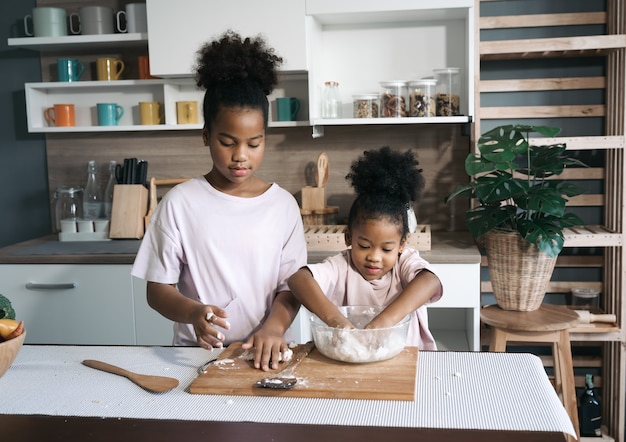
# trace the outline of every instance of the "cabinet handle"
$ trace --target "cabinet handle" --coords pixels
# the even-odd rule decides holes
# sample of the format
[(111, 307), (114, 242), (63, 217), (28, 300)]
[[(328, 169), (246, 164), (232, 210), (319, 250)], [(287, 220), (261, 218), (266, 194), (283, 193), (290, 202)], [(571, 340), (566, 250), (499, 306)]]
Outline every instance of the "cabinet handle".
[(25, 285), (26, 289), (31, 290), (60, 290), (73, 289), (77, 286), (75, 282), (63, 283), (32, 283), (30, 282)]

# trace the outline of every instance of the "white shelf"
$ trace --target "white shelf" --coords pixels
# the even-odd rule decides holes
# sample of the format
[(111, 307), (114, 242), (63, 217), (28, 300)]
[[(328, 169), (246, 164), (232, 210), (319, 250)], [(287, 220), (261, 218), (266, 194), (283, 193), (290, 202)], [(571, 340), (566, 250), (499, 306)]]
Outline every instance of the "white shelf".
[(84, 49), (105, 49), (129, 47), (147, 47), (148, 42), (147, 37), (147, 33), (125, 33), (121, 34), (80, 35), (73, 35), (54, 37), (36, 37), (8, 38), (8, 47), (23, 48), (33, 50), (46, 51)]
[[(197, 89), (192, 79), (178, 80), (157, 79), (153, 80), (82, 81), (71, 82), (27, 83), (25, 87), (28, 130), (33, 133), (117, 132), (132, 131), (189, 130), (197, 130), (203, 128), (203, 118), (199, 113), (199, 124), (176, 124), (176, 101), (198, 100), (200, 110), (203, 96), (203, 91)], [(56, 103), (75, 104), (76, 126), (70, 127), (56, 127), (48, 123), (44, 116), (44, 110)], [(124, 108), (124, 113), (118, 126), (98, 126), (97, 119), (96, 104), (101, 102), (117, 103)], [(156, 125), (140, 125), (139, 103), (143, 101), (157, 101), (163, 106), (164, 124)]]
[(442, 124), (463, 123), (467, 123), (471, 122), (471, 117), (465, 116), (456, 116), (452, 117), (416, 117), (394, 118), (352, 118), (330, 119), (314, 119), (311, 125), (318, 126), (360, 125), (370, 125), (423, 124)]

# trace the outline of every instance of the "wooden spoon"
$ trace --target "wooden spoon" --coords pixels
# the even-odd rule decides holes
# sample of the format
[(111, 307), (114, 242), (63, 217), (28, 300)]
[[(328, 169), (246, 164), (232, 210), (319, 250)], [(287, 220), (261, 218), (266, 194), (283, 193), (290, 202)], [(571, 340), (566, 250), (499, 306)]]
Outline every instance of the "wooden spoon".
[(157, 393), (167, 392), (178, 386), (179, 382), (177, 379), (168, 377), (149, 375), (144, 375), (131, 372), (119, 367), (103, 362), (95, 360), (85, 360), (81, 363), (89, 367), (125, 377), (146, 390)]
[(315, 178), (315, 183), (317, 187), (322, 187), (326, 184), (328, 180), (329, 170), (329, 163), (327, 153), (323, 152), (319, 154), (317, 161), (317, 168)]

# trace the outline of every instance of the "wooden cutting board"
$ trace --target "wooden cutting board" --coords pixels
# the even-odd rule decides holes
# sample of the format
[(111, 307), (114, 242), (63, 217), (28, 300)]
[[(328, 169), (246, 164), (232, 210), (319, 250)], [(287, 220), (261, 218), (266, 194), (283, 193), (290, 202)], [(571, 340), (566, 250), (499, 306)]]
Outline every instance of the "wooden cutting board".
[(239, 357), (242, 355), (241, 343), (233, 343), (221, 353), (217, 363), (210, 366), (205, 374), (199, 375), (190, 385), (190, 393), (195, 394), (294, 397), (393, 400), (413, 401), (415, 397), (416, 376), (418, 351), (417, 347), (405, 347), (403, 351), (392, 359), (368, 364), (350, 364), (332, 360), (324, 356), (315, 348), (299, 366), (295, 372), (299, 382), (292, 389), (286, 390), (262, 388), (255, 386), (255, 382), (269, 374), (253, 368), (252, 362)]

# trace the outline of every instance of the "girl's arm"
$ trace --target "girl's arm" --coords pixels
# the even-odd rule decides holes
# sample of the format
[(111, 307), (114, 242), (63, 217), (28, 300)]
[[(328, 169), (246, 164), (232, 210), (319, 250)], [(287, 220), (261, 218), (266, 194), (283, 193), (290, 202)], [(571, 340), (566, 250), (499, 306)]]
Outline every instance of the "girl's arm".
[(230, 326), (226, 319), (227, 314), (224, 310), (216, 306), (206, 305), (186, 297), (177, 289), (175, 284), (164, 284), (149, 281), (147, 285), (147, 303), (155, 310), (165, 317), (175, 322), (192, 324), (195, 332), (198, 345), (209, 350), (214, 347), (222, 348), (225, 337), (215, 326), (229, 330)]
[(376, 328), (389, 327), (395, 325), (406, 315), (416, 310), (430, 300), (441, 288), (441, 283), (438, 277), (430, 271), (424, 269), (417, 274), (409, 283), (401, 293), (373, 320), (368, 324), (366, 328)]
[(348, 328), (355, 328), (332, 302), (327, 298), (314, 278), (311, 272), (307, 267), (303, 267), (288, 279), (288, 284), (294, 296), (310, 311), (316, 315), (329, 326), (333, 327)]

